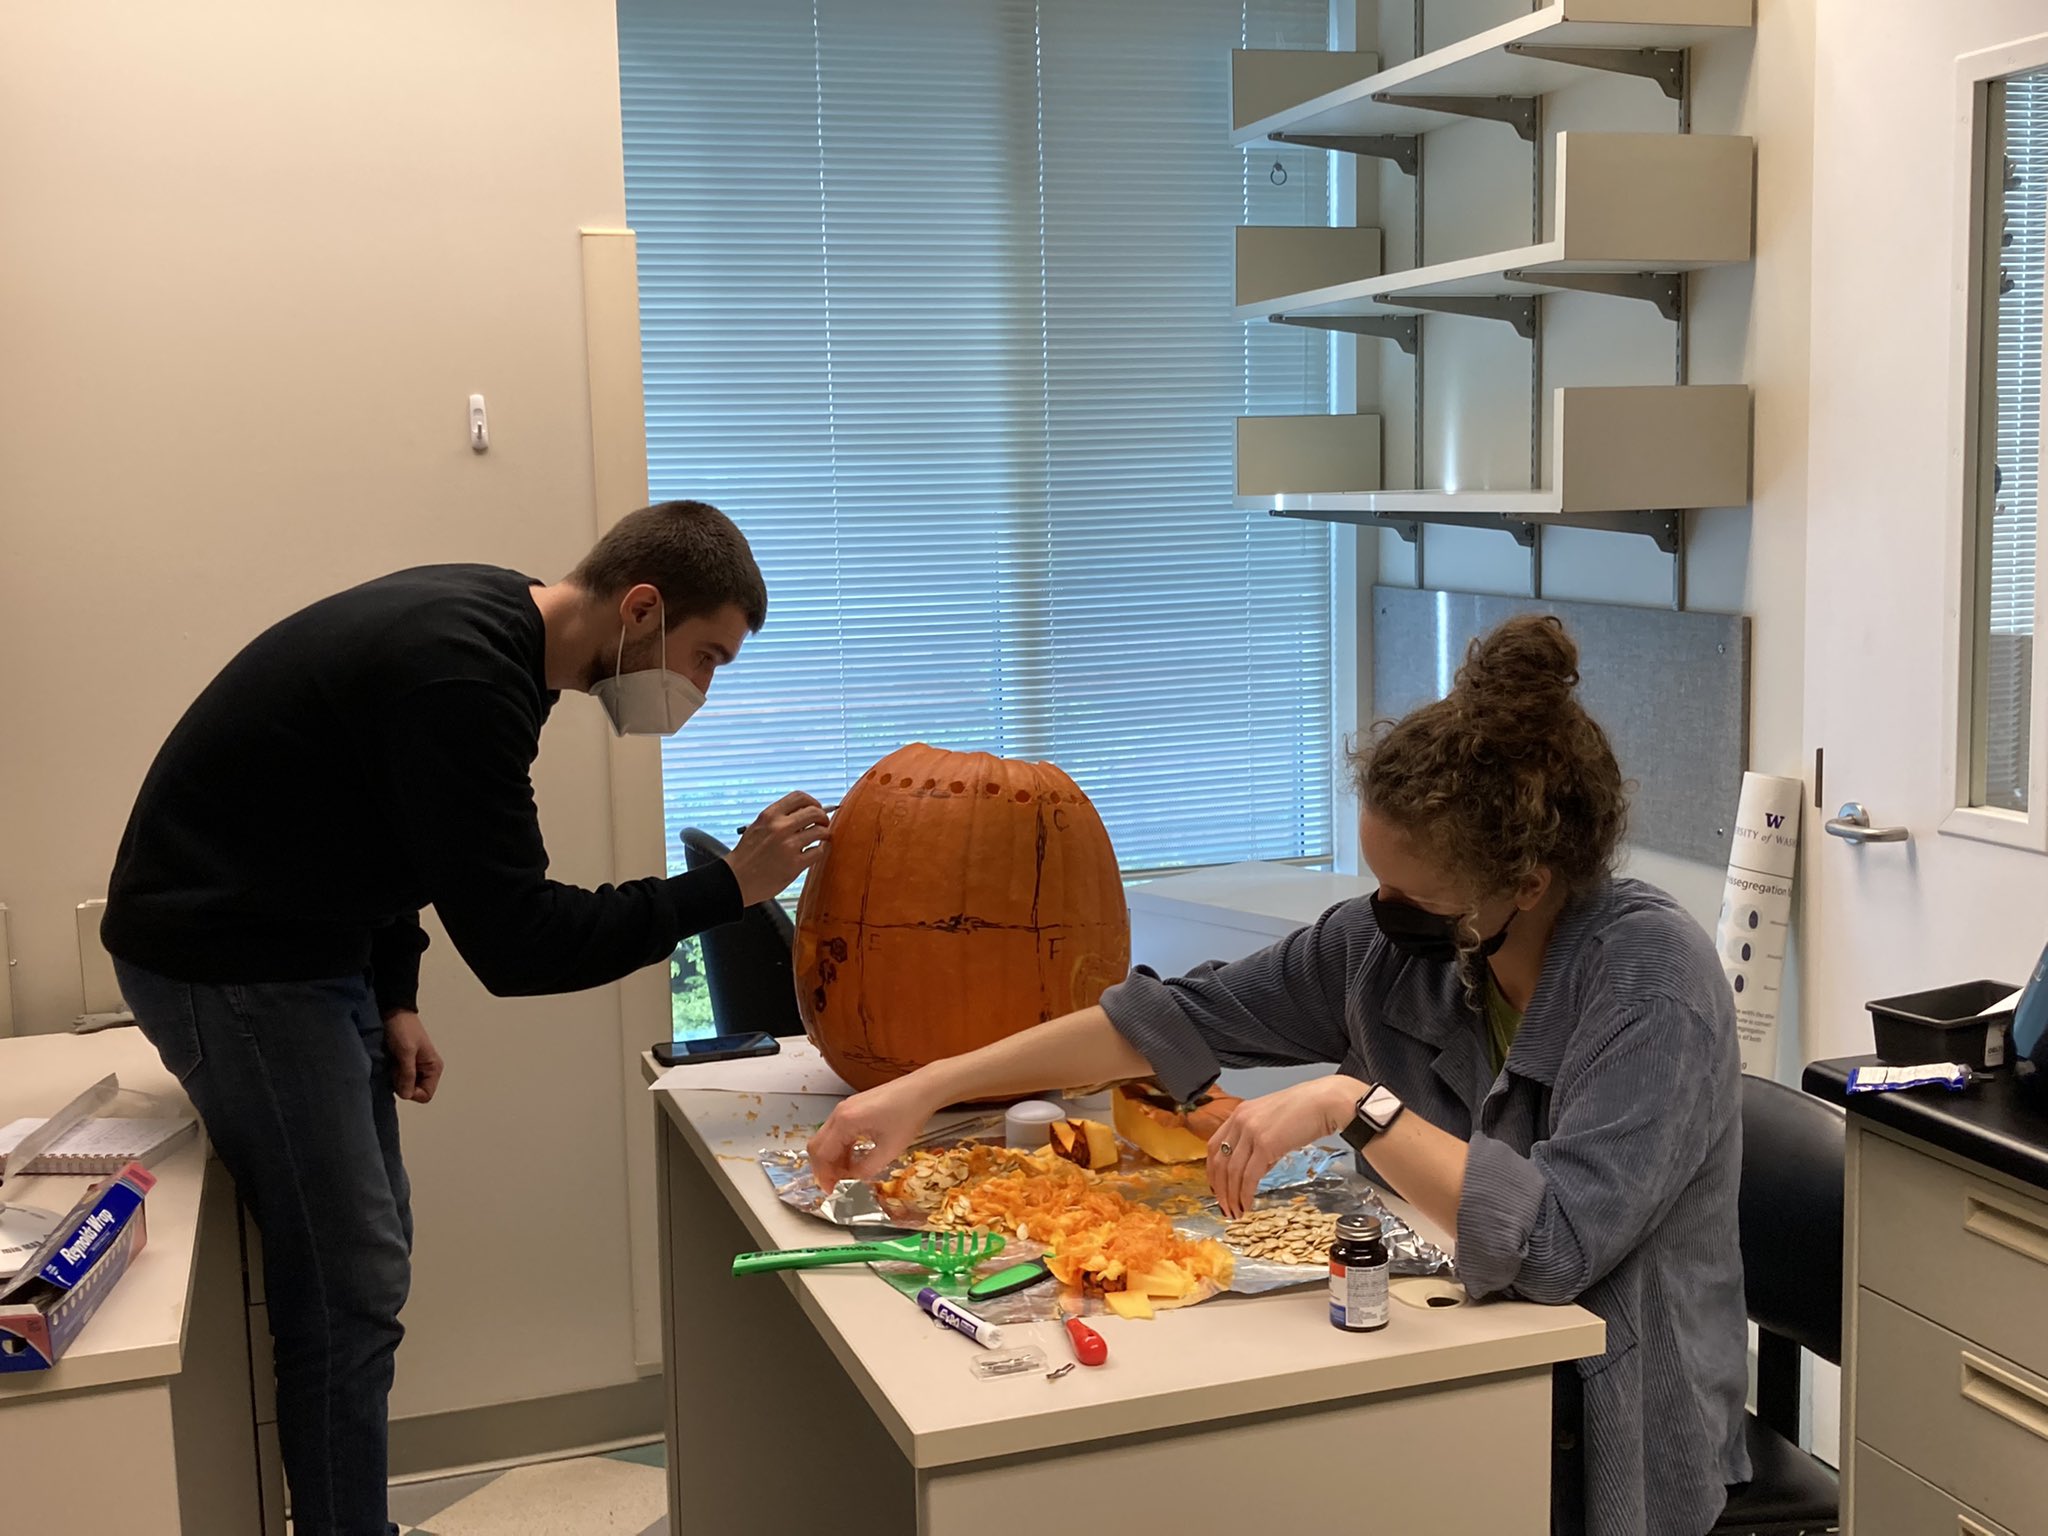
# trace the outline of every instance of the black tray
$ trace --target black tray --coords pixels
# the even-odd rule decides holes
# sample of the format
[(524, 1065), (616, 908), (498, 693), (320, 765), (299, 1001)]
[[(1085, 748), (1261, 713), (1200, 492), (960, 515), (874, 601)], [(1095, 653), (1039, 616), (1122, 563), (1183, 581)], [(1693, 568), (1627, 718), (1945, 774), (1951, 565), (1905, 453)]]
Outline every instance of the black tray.
[(1866, 1005), (1873, 1018), (1876, 1052), (1884, 1062), (1900, 1066), (1952, 1060), (1982, 1071), (2002, 1067), (2009, 1058), (2008, 1039), (2013, 1013), (2011, 1007), (1986, 1015), (1979, 1011), (2015, 992), (2014, 984), (1984, 979), (1873, 1001)]

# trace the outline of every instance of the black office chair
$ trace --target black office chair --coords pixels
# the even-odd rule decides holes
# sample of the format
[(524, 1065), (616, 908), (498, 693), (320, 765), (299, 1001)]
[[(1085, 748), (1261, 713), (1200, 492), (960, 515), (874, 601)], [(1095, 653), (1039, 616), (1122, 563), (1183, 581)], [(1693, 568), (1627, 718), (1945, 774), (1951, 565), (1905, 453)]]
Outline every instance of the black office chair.
[[(760, 1031), (779, 1037), (801, 1036), (805, 1030), (796, 1005), (792, 958), (794, 926), (778, 902), (772, 900), (748, 907), (738, 921), (703, 931), (699, 938), (714, 1023), (721, 1034)], [(731, 849), (698, 828), (686, 828), (679, 834), (688, 868), (696, 869), (725, 858)]]
[(1771, 1080), (1745, 1075), (1742, 1081), (1744, 1146), (1739, 1218), (1747, 1316), (1759, 1326), (1756, 1414), (1747, 1415), (1747, 1441), (1753, 1468), (1752, 1481), (1733, 1492), (1712, 1536), (1813, 1536), (1839, 1530), (1838, 1474), (1798, 1447), (1801, 1349), (1839, 1365), (1841, 1324), (1844, 1134), (1843, 1115), (1833, 1106)]

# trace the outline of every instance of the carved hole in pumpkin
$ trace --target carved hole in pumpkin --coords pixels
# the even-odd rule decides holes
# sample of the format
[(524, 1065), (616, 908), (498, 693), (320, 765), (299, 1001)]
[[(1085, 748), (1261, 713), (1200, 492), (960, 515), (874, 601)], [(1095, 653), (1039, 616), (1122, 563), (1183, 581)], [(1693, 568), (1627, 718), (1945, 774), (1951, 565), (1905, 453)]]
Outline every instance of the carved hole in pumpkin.
[(892, 775), (886, 774), (881, 774), (878, 781), (881, 785), (886, 786), (892, 782)]
[(829, 941), (826, 947), (832, 959), (843, 964), (849, 957), (849, 947), (844, 939), (836, 937)]
[(952, 794), (960, 794), (965, 792), (966, 787), (963, 781), (956, 781), (950, 782), (949, 789)]
[(993, 782), (985, 783), (985, 792), (990, 795), (999, 794), (1000, 786)]
[(1022, 804), (1030, 804), (1032, 797), (1028, 790), (1018, 790), (1014, 797), (1017, 803)]
[(929, 791), (936, 788), (937, 782), (935, 778), (928, 778), (923, 785), (924, 790)]
[(1066, 811), (1062, 809), (1055, 809), (1053, 818), (1055, 829), (1063, 831), (1068, 828), (1068, 819)]
[(821, 1014), (826, 1011), (827, 995), (825, 988), (821, 986), (814, 989), (812, 999), (814, 1012)]

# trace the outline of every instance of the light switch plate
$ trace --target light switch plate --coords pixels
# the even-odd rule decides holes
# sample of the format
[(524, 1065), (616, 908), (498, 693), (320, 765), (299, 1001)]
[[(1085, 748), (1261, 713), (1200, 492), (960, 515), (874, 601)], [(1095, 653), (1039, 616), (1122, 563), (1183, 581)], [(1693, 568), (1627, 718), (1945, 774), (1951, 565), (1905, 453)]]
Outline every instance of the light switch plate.
[(0, 1038), (14, 1034), (12, 988), (14, 964), (8, 926), (8, 908), (0, 903)]

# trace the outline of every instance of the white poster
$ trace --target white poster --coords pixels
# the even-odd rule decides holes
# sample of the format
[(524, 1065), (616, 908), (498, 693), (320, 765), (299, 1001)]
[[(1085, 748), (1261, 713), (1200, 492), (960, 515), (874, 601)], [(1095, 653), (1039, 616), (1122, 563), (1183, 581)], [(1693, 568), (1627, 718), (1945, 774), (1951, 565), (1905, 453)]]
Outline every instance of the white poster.
[(1781, 993), (1804, 789), (1798, 779), (1745, 773), (1736, 817), (1728, 873), (1716, 938), (1724, 969), (1735, 996), (1743, 1071), (1772, 1078), (1777, 1070)]

